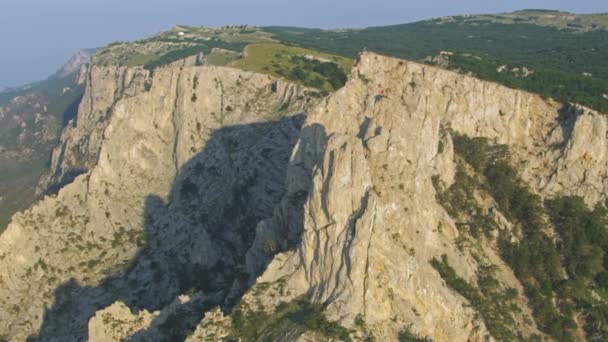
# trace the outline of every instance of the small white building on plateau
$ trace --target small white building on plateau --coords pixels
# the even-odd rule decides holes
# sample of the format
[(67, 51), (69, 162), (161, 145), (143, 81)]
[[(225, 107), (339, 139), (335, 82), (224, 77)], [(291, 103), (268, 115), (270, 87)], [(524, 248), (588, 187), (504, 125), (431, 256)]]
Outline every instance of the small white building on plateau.
[(185, 35), (186, 34), (182, 31), (181, 30), (178, 34), (179, 37), (180, 35), (180, 37)]

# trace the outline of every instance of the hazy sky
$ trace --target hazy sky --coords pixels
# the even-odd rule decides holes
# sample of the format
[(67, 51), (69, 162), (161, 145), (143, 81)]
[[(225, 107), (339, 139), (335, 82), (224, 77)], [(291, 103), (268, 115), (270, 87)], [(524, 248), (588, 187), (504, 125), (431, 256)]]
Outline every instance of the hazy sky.
[(424, 1), (390, 0), (338, 0), (334, 1), (322, 0), (216, 0), (212, 1), (192, 0), (0, 0), (0, 86), (13, 86), (41, 79), (51, 74), (78, 49), (101, 46), (113, 41), (139, 39), (179, 24), (206, 26), (220, 26), (229, 24), (280, 25), (330, 28), (359, 27), (409, 22), (434, 17), (470, 13), (494, 13), (526, 8), (546, 8), (564, 10), (579, 13), (608, 12), (608, 0), (428, 0)]

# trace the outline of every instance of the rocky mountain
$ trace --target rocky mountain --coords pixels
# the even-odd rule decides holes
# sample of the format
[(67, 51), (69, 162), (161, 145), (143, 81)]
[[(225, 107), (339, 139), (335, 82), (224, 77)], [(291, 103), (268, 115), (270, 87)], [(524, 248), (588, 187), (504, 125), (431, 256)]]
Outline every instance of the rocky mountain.
[[(42, 340), (101, 340), (158, 336), (184, 336), (211, 307), (233, 308), (246, 288), (255, 284), (238, 305), (241, 315), (270, 314), (277, 305), (304, 296), (313, 303), (324, 303), (328, 319), (365, 335), (385, 340), (395, 339), (403, 329), (437, 340), (479, 340), (505, 330), (523, 337), (541, 333), (532, 318), (521, 283), (500, 256), (495, 235), (475, 241), (438, 201), (435, 183), (452, 186), (462, 158), (454, 150), (454, 135), (484, 137), (493, 143), (508, 145), (519, 174), (534, 192), (550, 198), (563, 195), (581, 195), (590, 205), (606, 199), (606, 116), (578, 107), (567, 125), (560, 121), (560, 105), (526, 93), (432, 67), (367, 53), (362, 56), (347, 86), (320, 103), (303, 88), (282, 82), (273, 88), (273, 78), (229, 68), (175, 64), (156, 70), (152, 76), (140, 69), (100, 67), (85, 69), (87, 85), (77, 124), (64, 132), (64, 142), (79, 148), (60, 148), (65, 155), (56, 163), (68, 166), (81, 151), (84, 172), (54, 195), (16, 216), (0, 239), (2, 274), (2, 333), (17, 341), (36, 334)], [(459, 277), (472, 284), (482, 271), (490, 266), (499, 291), (516, 289), (507, 303), (520, 309), (507, 313), (511, 323), (495, 323), (448, 284), (429, 261), (442, 259)], [(517, 223), (506, 218), (490, 195), (479, 190), (474, 199), (500, 232), (519, 238)], [(201, 326), (223, 315), (207, 316)], [(379, 84), (387, 95), (378, 97)]]
[(93, 55), (96, 49), (84, 49), (78, 51), (72, 55), (70, 59), (51, 77), (62, 78), (80, 71), (80, 67), (85, 64), (88, 64), (92, 55)]
[(608, 57), (607, 14), (596, 14), (582, 15), (552, 11), (529, 10), (503, 14), (481, 15), (464, 15), (433, 19), (411, 23), (359, 29), (327, 30), (286, 27), (270, 27), (264, 29), (274, 33), (273, 38), (283, 42), (343, 55), (355, 57), (360, 51), (367, 50), (389, 56), (432, 64), (439, 64), (452, 70), (472, 75), (479, 78), (550, 97), (565, 103), (579, 103), (602, 112), (608, 112), (608, 96), (604, 97), (608, 88), (608, 76), (604, 62)]
[(88, 52), (83, 51), (78, 53), (57, 73), (46, 80), (20, 87), (12, 88), (0, 93), (0, 232), (5, 228), (13, 214), (19, 210), (25, 209), (37, 199), (36, 190), (38, 179), (46, 168), (50, 153), (57, 141), (65, 124), (75, 116), (82, 93), (82, 85), (77, 82), (81, 65), (88, 62)]
[(220, 29), (198, 29), (181, 26), (146, 41), (113, 44), (95, 53), (90, 64), (81, 66), (77, 82), (83, 89), (76, 115), (68, 118), (37, 188), (42, 200), (15, 215), (0, 238), (0, 340), (19, 341), (549, 341), (605, 340), (607, 332), (608, 268), (603, 257), (608, 246), (608, 116), (578, 104), (566, 103), (437, 66), (364, 52), (352, 63), (336, 55), (280, 44), (259, 28), (237, 26)]
[(592, 14), (578, 14), (561, 11), (536, 9), (526, 9), (508, 13), (504, 13), (492, 15), (469, 15), (439, 18), (446, 22), (463, 20), (466, 22), (474, 23), (483, 25), (485, 22), (489, 22), (505, 24), (528, 24), (541, 26), (554, 27), (560, 29), (572, 30), (580, 32), (599, 30), (606, 30), (608, 27), (608, 14), (604, 13)]
[[(64, 169), (92, 167), (54, 195), (46, 198), (28, 211), (16, 216), (4, 235), (3, 262), (10, 262), (13, 251), (22, 256), (25, 248), (33, 259), (22, 265), (7, 266), (10, 277), (2, 280), (3, 290), (21, 289), (24, 295), (3, 299), (2, 331), (11, 331), (13, 338), (22, 339), (36, 332), (43, 322), (41, 336), (59, 338), (69, 333), (76, 339), (86, 337), (87, 315), (119, 299), (127, 300), (115, 287), (124, 287), (125, 295), (136, 282), (143, 284), (132, 298), (143, 305), (165, 306), (181, 291), (204, 285), (205, 290), (215, 292), (229, 284), (238, 273), (236, 269), (254, 235), (255, 224), (270, 214), (283, 193), (285, 167), (303, 120), (301, 113), (314, 102), (303, 88), (279, 82), (274, 86), (271, 77), (225, 68), (195, 67), (179, 64), (157, 70), (150, 76), (144, 70), (93, 66), (86, 73), (87, 85), (76, 124), (64, 131), (62, 144), (53, 161)], [(21, 240), (14, 235), (30, 235), (22, 229), (44, 232), (38, 241)], [(205, 281), (193, 275), (211, 269), (226, 272), (225, 277), (217, 274)], [(152, 283), (160, 285), (142, 298), (143, 292)], [(82, 297), (82, 305), (72, 306), (73, 296)], [(127, 269), (138, 274), (137, 279), (126, 277)], [(52, 304), (54, 308), (44, 315), (44, 307)], [(42, 285), (21, 287), (30, 282)], [(145, 86), (147, 81), (152, 83), (148, 91)], [(146, 245), (149, 252), (140, 251)], [(47, 215), (48, 209), (56, 214)]]

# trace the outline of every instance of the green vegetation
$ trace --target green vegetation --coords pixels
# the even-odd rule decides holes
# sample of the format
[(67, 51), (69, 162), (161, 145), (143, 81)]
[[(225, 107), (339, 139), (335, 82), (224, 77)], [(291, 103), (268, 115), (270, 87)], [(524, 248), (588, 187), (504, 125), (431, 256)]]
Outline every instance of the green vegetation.
[[(574, 15), (570, 13), (552, 10), (536, 9), (523, 9), (525, 10), (516, 11), (512, 13), (508, 13), (493, 15), (486, 15), (458, 16), (456, 20), (462, 22), (482, 25), (488, 22), (493, 22), (505, 24), (533, 24), (543, 26), (548, 26), (563, 29), (586, 31), (604, 29), (608, 27), (608, 15), (604, 14), (580, 14)], [(449, 17), (442, 20), (449, 22), (455, 19)]]
[[(324, 62), (314, 59), (307, 58), (300, 56), (294, 56), (290, 59), (297, 66), (287, 75), (289, 79), (301, 81), (308, 86), (318, 88), (325, 88), (325, 82), (328, 82), (332, 90), (339, 89), (346, 83), (347, 79), (345, 71), (335, 62)], [(309, 77), (311, 73), (316, 73), (322, 77), (317, 76)]]
[(436, 190), (436, 199), (446, 210), (453, 218), (457, 219), (457, 226), (459, 230), (467, 232), (476, 238), (480, 237), (482, 232), (489, 237), (496, 228), (494, 220), (481, 209), (477, 204), (474, 197), (474, 191), (481, 186), (480, 180), (469, 175), (462, 164), (458, 164), (455, 175), (455, 181), (448, 189), (444, 189), (444, 185), (440, 181), (439, 177), (433, 177), (433, 184)]
[(205, 45), (195, 45), (182, 48), (176, 50), (172, 50), (148, 62), (143, 66), (145, 69), (153, 71), (155, 68), (172, 63), (190, 56), (192, 56), (202, 52), (206, 52), (210, 49)]
[(0, 203), (0, 233), (8, 224), (13, 214), (20, 210), (24, 209), (31, 204), (34, 198), (36, 184), (47, 164), (46, 158), (38, 158), (33, 161), (19, 161), (0, 158), (0, 164), (4, 164), (0, 169), (0, 192), (2, 196)]
[(468, 300), (476, 311), (480, 314), (492, 336), (499, 341), (509, 341), (518, 340), (525, 341), (524, 337), (518, 334), (512, 314), (519, 309), (514, 301), (518, 294), (516, 290), (511, 288), (506, 289), (502, 289), (499, 283), (495, 278), (496, 267), (491, 265), (481, 265), (478, 272), (477, 279), (478, 287), (468, 283), (465, 279), (461, 278), (449, 264), (447, 256), (443, 255), (440, 261), (434, 257), (431, 261), (432, 265), (446, 282), (448, 286)]
[[(290, 60), (293, 55), (309, 55), (320, 57), (317, 62), (324, 63), (321, 58), (339, 64), (346, 73), (353, 64), (349, 59), (331, 54), (352, 58), (365, 49), (391, 56), (434, 63), (432, 57), (443, 51), (451, 51), (445, 57), (449, 68), (473, 74), (480, 78), (533, 92), (565, 102), (576, 102), (604, 112), (608, 112), (608, 68), (604, 61), (608, 59), (608, 31), (604, 30), (608, 23), (608, 15), (580, 15), (573, 19), (568, 13), (527, 10), (505, 15), (458, 16), (408, 24), (352, 30), (332, 31), (285, 27), (269, 27), (262, 29), (240, 26), (215, 29), (181, 26), (151, 38), (131, 43), (115, 43), (97, 53), (97, 62), (133, 66), (142, 65), (151, 70), (155, 68), (201, 52), (208, 54), (208, 63), (215, 65), (226, 65), (235, 59), (235, 55), (224, 51), (242, 52), (248, 44), (246, 61), (236, 61), (233, 66), (279, 76), (327, 91), (336, 90), (343, 82), (343, 73), (330, 69), (329, 65), (319, 67), (301, 59)], [(275, 49), (288, 50), (285, 56), (275, 56)], [(225, 53), (212, 53), (213, 48), (221, 48)], [(522, 74), (523, 67), (532, 72)]]
[(231, 64), (233, 66), (242, 69), (265, 73), (278, 77), (284, 77), (290, 80), (312, 87), (327, 91), (332, 91), (343, 86), (347, 78), (346, 74), (352, 67), (355, 61), (348, 59), (312, 50), (273, 43), (250, 44), (246, 49), (246, 57)]
[(239, 338), (244, 341), (271, 341), (284, 340), (286, 336), (294, 337), (299, 336), (306, 331), (314, 331), (322, 334), (327, 338), (337, 338), (343, 341), (351, 341), (349, 331), (335, 322), (328, 321), (324, 314), (324, 306), (320, 304), (311, 303), (304, 298), (299, 298), (287, 303), (282, 302), (278, 305), (273, 314), (269, 314), (257, 311), (252, 311), (246, 308), (240, 307), (234, 310), (232, 314), (234, 334), (234, 338)]
[(235, 60), (239, 57), (239, 53), (234, 51), (227, 50), (221, 49), (213, 49), (207, 56), (207, 62), (209, 65), (222, 66), (226, 65)]
[[(491, 146), (484, 138), (469, 138), (465, 136), (456, 136), (454, 140), (455, 149), (477, 172), (485, 177), (484, 189), (494, 197), (501, 212), (512, 221), (519, 224), (521, 231), (519, 242), (515, 242), (504, 232), (499, 239), (499, 245), (503, 258), (512, 268), (524, 287), (537, 324), (542, 331), (561, 341), (574, 341), (573, 333), (577, 326), (573, 314), (579, 309), (585, 318), (585, 332), (590, 336), (606, 336), (607, 308), (603, 279), (607, 278), (604, 257), (607, 245), (606, 232), (608, 217), (605, 208), (601, 206), (591, 210), (587, 209), (579, 198), (559, 198), (543, 204), (539, 196), (532, 193), (518, 177), (516, 171), (510, 166), (508, 152), (505, 147)], [(550, 228), (545, 219), (549, 215), (559, 237), (557, 246), (545, 232)], [(569, 276), (564, 277), (564, 268)]]
[(548, 201), (547, 206), (551, 219), (559, 236), (558, 250), (562, 257), (564, 267), (568, 274), (568, 279), (561, 284), (564, 292), (570, 297), (577, 308), (585, 313), (585, 330), (591, 340), (599, 340), (608, 335), (608, 306), (605, 302), (608, 298), (608, 260), (607, 256), (608, 246), (608, 212), (605, 206), (598, 205), (592, 210), (587, 207), (581, 198), (575, 197), (564, 197)]
[(123, 65), (133, 67), (138, 66), (142, 66), (146, 69), (152, 71), (157, 68), (200, 53), (203, 53), (210, 56), (212, 65), (223, 65), (243, 51), (247, 43), (245, 42), (233, 41), (228, 42), (217, 38), (206, 38), (202, 37), (194, 38), (176, 38), (161, 36), (129, 43), (121, 43), (108, 46), (98, 52), (96, 56), (98, 64), (119, 65)]
[[(35, 125), (35, 114), (41, 112), (41, 108), (47, 106), (47, 111), (53, 119), (49, 122), (52, 126), (50, 128), (52, 132), (57, 133), (68, 120), (74, 117), (77, 109), (74, 105), (78, 103), (84, 91), (83, 87), (76, 84), (75, 79), (76, 75), (73, 74), (62, 78), (50, 78), (44, 81), (35, 83), (17, 90), (0, 93), (0, 106), (7, 106), (9, 111), (0, 122), (0, 144), (5, 148), (12, 148), (16, 147), (20, 144), (32, 147), (36, 145), (46, 146), (48, 149), (48, 143), (37, 140), (33, 133)], [(12, 120), (12, 114), (18, 114), (28, 125), (32, 133), (26, 136), (24, 142), (19, 142), (17, 137), (21, 131), (18, 129), (16, 121)], [(23, 97), (26, 99), (18, 105), (13, 105), (9, 102), (16, 97)], [(42, 153), (47, 157), (46, 152)], [(12, 111), (16, 113), (9, 113)]]
[[(83, 87), (76, 84), (75, 80), (76, 75), (72, 74), (61, 78), (52, 78), (18, 89), (0, 93), (0, 106), (4, 107), (5, 113), (0, 120), (0, 150), (5, 149), (8, 153), (0, 152), (0, 200), (0, 232), (5, 228), (14, 213), (27, 207), (34, 201), (36, 183), (47, 166), (51, 150), (58, 138), (61, 128), (74, 118), (83, 92)], [(11, 102), (15, 97), (21, 97), (20, 100)], [(13, 119), (18, 116), (18, 120)]]
[[(220, 40), (229, 43), (251, 43), (271, 41), (271, 35), (263, 31), (256, 27), (242, 25), (230, 26), (226, 26), (219, 28), (196, 27), (184, 25), (180, 25), (168, 31), (162, 33), (152, 38), (170, 41), (203, 42), (211, 40)], [(183, 36), (179, 36), (179, 32), (184, 32)]]
[[(274, 38), (282, 42), (333, 53), (352, 58), (365, 49), (396, 57), (421, 61), (430, 56), (436, 56), (442, 51), (454, 52), (449, 58), (449, 68), (472, 73), (483, 79), (495, 81), (511, 87), (519, 88), (567, 102), (576, 102), (608, 113), (608, 99), (603, 97), (608, 88), (608, 39), (608, 30), (597, 30), (582, 32), (528, 24), (501, 24), (485, 20), (471, 21), (465, 17), (453, 17), (448, 21), (439, 19), (408, 24), (352, 30), (331, 31), (283, 27), (270, 27), (265, 29), (274, 34)], [(521, 68), (525, 67), (535, 72), (527, 77), (497, 70), (504, 65)]]
[[(292, 81), (328, 92), (335, 90), (343, 86), (347, 79), (347, 73), (354, 64), (354, 60), (317, 51), (270, 42), (270, 33), (253, 29), (233, 27), (221, 29), (213, 29), (186, 27), (181, 27), (151, 38), (130, 43), (119, 43), (108, 46), (95, 55), (99, 64), (114, 64), (132, 66), (142, 66), (148, 70), (153, 71), (157, 68), (201, 53), (205, 54), (206, 62), (211, 65), (230, 65), (234, 67), (286, 78)], [(179, 36), (175, 30), (183, 30), (184, 36)], [(245, 58), (240, 58), (242, 52)]]
[(432, 340), (428, 338), (422, 338), (415, 335), (410, 332), (410, 328), (406, 327), (399, 332), (398, 337), (398, 341), (401, 342), (432, 342)]

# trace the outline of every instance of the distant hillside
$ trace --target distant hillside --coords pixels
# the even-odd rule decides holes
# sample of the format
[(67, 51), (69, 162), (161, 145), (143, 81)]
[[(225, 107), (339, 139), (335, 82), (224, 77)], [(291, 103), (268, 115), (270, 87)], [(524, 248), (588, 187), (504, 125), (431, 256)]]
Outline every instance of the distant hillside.
[(558, 27), (568, 14), (535, 10), (512, 17), (460, 16), (394, 26), (335, 31), (279, 27), (227, 26), (219, 29), (178, 26), (142, 41), (114, 43), (95, 52), (86, 67), (87, 52), (80, 52), (51, 79), (0, 93), (0, 228), (13, 212), (23, 209), (0, 235), (0, 341), (521, 341), (608, 341), (608, 114), (546, 98), (551, 97), (607, 109), (608, 32), (595, 26)]
[(180, 25), (150, 38), (132, 42), (117, 42), (100, 49), (79, 51), (49, 79), (21, 87), (9, 88), (0, 87), (0, 175), (0, 230), (14, 211), (32, 201), (33, 187), (48, 161), (49, 153), (62, 127), (74, 114), (83, 90), (76, 83), (76, 70), (91, 58), (96, 65), (140, 66), (150, 71), (188, 57), (195, 63), (230, 66), (286, 79), (319, 90), (321, 95), (343, 86), (357, 53), (365, 50), (439, 66), (567, 102), (579, 103), (603, 112), (608, 112), (608, 20), (608, 14), (577, 14), (547, 10), (530, 9), (503, 14), (469, 15), (445, 17), (407, 24), (346, 30), (327, 30), (287, 27), (258, 27), (243, 25), (209, 28)]
[(91, 56), (95, 53), (96, 49), (84, 49), (76, 52), (52, 77), (55, 78), (60, 78), (65, 77), (79, 71), (81, 65), (89, 62)]
[(516, 11), (511, 13), (480, 15), (474, 15), (450, 17), (443, 18), (443, 20), (448, 21), (452, 20), (456, 21), (475, 22), (490, 22), (508, 24), (533, 24), (538, 25), (578, 31), (605, 30), (608, 28), (608, 13), (590, 14), (576, 14), (565, 12), (549, 10), (531, 9)]
[(89, 55), (84, 51), (79, 52), (54, 75), (45, 80), (24, 86), (6, 89), (0, 93), (0, 231), (2, 231), (14, 213), (29, 206), (35, 199), (36, 185), (40, 176), (47, 167), (51, 150), (57, 141), (64, 125), (75, 116), (83, 91), (82, 86), (77, 83), (78, 73), (81, 64), (88, 62)]
[(353, 64), (352, 59), (321, 52), (316, 50), (287, 46), (272, 38), (272, 34), (258, 27), (245, 25), (229, 26), (218, 28), (195, 27), (180, 25), (150, 38), (133, 42), (117, 42), (99, 50), (93, 57), (94, 63), (100, 65), (140, 66), (150, 71), (188, 57), (193, 57), (193, 63), (220, 66), (226, 65), (245, 70), (255, 71), (287, 79), (306, 86), (324, 91), (332, 91), (344, 85), (349, 71)]
[(608, 112), (608, 49), (608, 32), (605, 28), (607, 14), (578, 15), (549, 11), (527, 10), (504, 15), (456, 16), (407, 24), (352, 30), (327, 30), (286, 27), (267, 27), (267, 31), (273, 33), (274, 39), (287, 43), (353, 57), (365, 49), (396, 57), (436, 64), (513, 87), (523, 89), (567, 102), (576, 102), (604, 112)]

